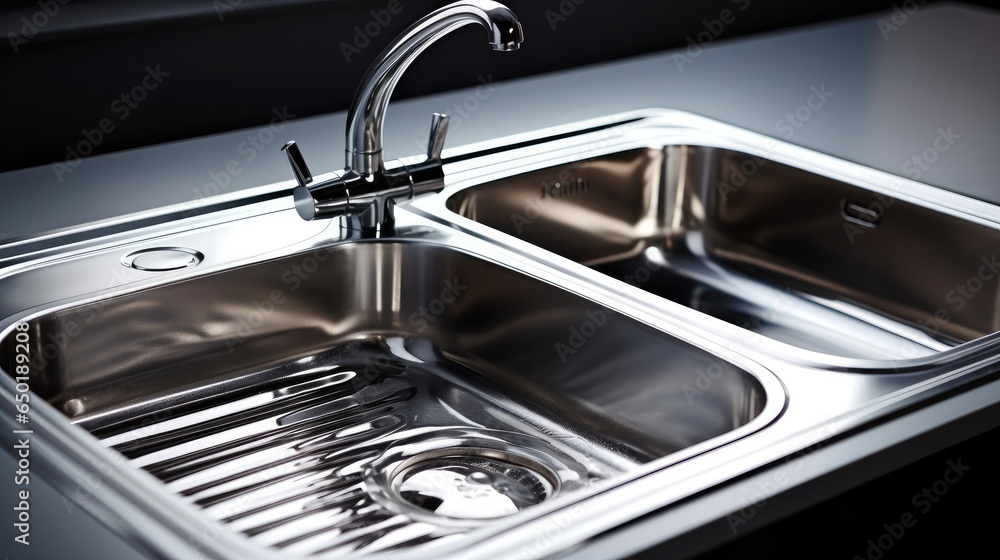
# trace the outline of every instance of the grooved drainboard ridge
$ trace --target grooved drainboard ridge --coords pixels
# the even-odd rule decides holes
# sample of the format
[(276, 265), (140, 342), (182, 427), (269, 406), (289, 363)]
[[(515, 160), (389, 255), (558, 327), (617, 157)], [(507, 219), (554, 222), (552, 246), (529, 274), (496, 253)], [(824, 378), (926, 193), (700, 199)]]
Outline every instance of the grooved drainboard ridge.
[[(219, 394), (210, 406), (106, 438), (102, 442), (129, 457), (131, 463), (159, 477), (169, 489), (202, 508), (207, 515), (260, 544), (298, 554), (311, 555), (333, 551), (380, 550), (422, 543), (450, 533), (395, 513), (372, 500), (362, 481), (365, 467), (413, 427), (413, 405), (421, 374), (410, 364), (387, 364), (387, 355), (379, 341), (371, 340), (362, 345), (351, 343), (354, 356), (344, 357), (344, 348), (323, 354), (339, 355), (338, 363), (321, 378), (289, 378), (287, 386), (254, 395), (231, 398)], [(381, 366), (374, 375), (368, 366), (374, 362)]]

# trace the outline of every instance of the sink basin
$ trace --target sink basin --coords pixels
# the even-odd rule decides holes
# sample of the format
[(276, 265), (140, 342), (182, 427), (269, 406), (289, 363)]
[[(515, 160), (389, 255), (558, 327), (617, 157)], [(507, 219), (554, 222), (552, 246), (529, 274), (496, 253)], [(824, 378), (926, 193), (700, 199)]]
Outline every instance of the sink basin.
[[(455, 534), (546, 501), (593, 491), (597, 484), (636, 471), (653, 460), (720, 445), (772, 420), (784, 398), (771, 374), (748, 361), (734, 363), (565, 289), (443, 243), (406, 239), (346, 242), (174, 282), (44, 314), (28, 321), (31, 341), (48, 341), (70, 332), (56, 356), (39, 348), (32, 390), (85, 429), (208, 515), (261, 545), (305, 555), (341, 550), (374, 551), (418, 544)], [(13, 355), (14, 333), (3, 340), (3, 356)]]
[(614, 145), (562, 154), (557, 165), (535, 165), (528, 170), (471, 186), (453, 188), (446, 204), (449, 211), (576, 262), (656, 296), (683, 305), (796, 349), (830, 356), (894, 362), (931, 357), (1000, 330), (1000, 282), (996, 255), (1000, 234), (996, 225), (914, 196), (919, 186), (901, 186), (905, 181), (842, 162), (829, 163), (819, 154), (775, 159), (760, 141), (740, 143), (673, 131), (685, 141), (642, 138), (616, 150)]

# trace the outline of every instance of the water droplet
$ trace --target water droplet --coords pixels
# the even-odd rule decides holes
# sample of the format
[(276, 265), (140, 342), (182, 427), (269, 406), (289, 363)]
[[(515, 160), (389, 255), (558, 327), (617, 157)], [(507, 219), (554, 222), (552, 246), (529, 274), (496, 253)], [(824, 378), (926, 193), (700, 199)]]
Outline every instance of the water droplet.
[(478, 484), (487, 485), (493, 483), (493, 478), (488, 473), (480, 471), (470, 473), (466, 478), (466, 481), (471, 484)]

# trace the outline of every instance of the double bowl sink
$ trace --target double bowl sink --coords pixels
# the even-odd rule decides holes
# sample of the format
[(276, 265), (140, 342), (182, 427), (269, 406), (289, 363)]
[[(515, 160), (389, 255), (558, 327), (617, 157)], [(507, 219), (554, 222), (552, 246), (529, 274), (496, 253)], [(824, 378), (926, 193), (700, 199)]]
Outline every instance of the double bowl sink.
[[(994, 249), (1000, 236), (996, 208), (684, 113), (664, 111), (631, 114), (454, 151), (445, 160), (446, 190), (398, 211), (396, 228), (376, 239), (360, 239), (330, 223), (301, 223), (287, 201), (287, 185), (275, 186), (273, 200), (182, 221), (167, 221), (17, 264), (4, 273), (3, 332), (0, 354), (5, 399), (30, 386), (34, 421), (57, 484), (70, 490), (89, 474), (103, 472), (101, 490), (83, 505), (154, 555), (258, 558), (365, 555), (541, 557), (557, 553), (817, 444), (800, 436), (811, 429), (831, 438), (988, 375), (997, 349), (998, 299)], [(29, 355), (30, 375), (17, 376), (18, 355)], [(267, 243), (243, 243), (271, 227)], [(107, 282), (119, 269), (129, 270), (125, 281)], [(74, 285), (41, 290), (71, 276)], [(550, 527), (541, 547), (537, 527)]]

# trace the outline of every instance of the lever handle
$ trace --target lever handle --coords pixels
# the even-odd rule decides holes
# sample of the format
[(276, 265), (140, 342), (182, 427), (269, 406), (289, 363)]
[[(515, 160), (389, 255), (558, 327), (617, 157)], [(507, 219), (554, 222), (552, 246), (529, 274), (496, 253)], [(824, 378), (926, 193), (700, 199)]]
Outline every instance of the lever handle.
[(314, 180), (303, 157), (300, 150), (295, 141), (288, 141), (281, 149), (286, 155), (293, 173), (299, 186), (306, 186)]
[(428, 159), (433, 160), (440, 160), (446, 137), (448, 125), (450, 119), (446, 114), (438, 113), (434, 113), (432, 119), (427, 154)]

